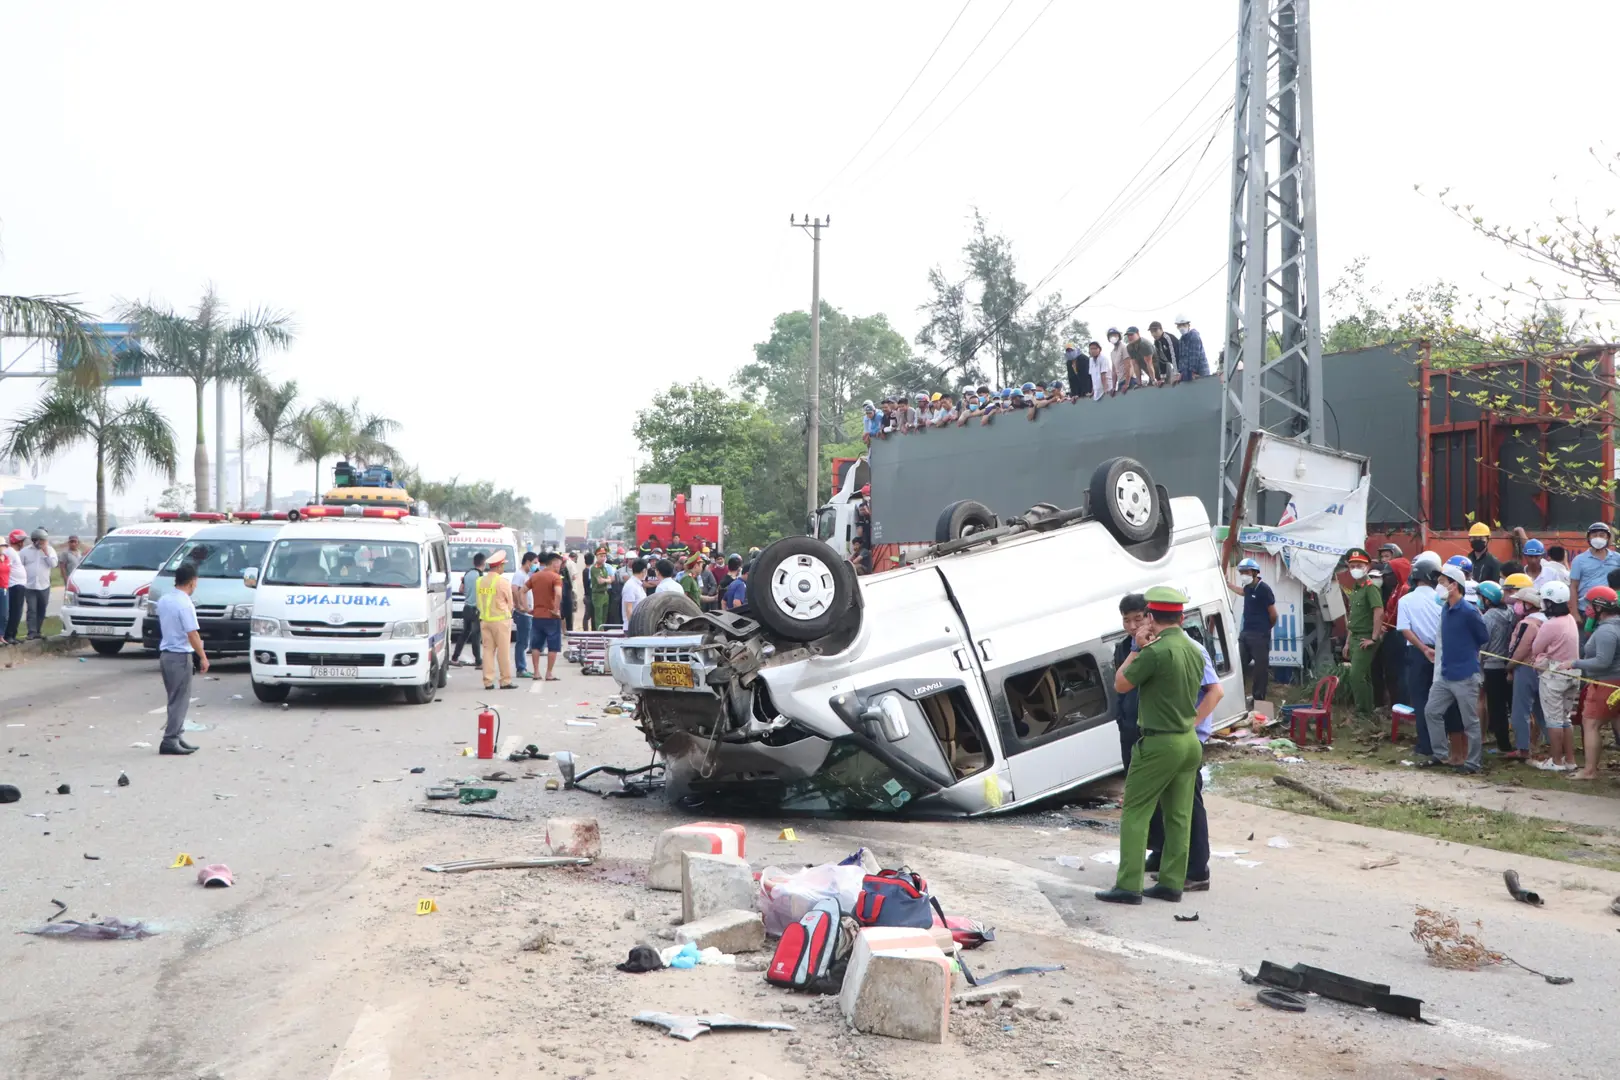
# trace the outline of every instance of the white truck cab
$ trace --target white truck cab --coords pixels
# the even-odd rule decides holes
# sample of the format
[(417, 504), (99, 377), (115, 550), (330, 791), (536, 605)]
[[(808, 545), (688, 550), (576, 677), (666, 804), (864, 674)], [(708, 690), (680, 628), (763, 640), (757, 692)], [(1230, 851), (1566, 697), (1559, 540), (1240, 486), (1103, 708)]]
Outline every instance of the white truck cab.
[(299, 511), (301, 520), (284, 527), (270, 546), (262, 566), (247, 568), (242, 580), (255, 591), (250, 643), (251, 679), (255, 697), (264, 702), (284, 702), (293, 687), (374, 686), (401, 688), (408, 703), (429, 703), (447, 680), (450, 625), (448, 527), (435, 520), (411, 516), (402, 508), (352, 505), (306, 507)]
[(88, 638), (95, 652), (107, 656), (118, 654), (126, 642), (143, 640), (144, 602), (159, 571), (183, 542), (200, 530), (227, 520), (225, 513), (158, 513), (154, 522), (117, 527), (100, 539), (65, 583), (61, 617), (65, 633)]
[(481, 552), (488, 558), (498, 551), (504, 551), (506, 560), (503, 575), (510, 582), (518, 569), (524, 549), (516, 531), (497, 522), (476, 522), (454, 521), (449, 523), (450, 532), (449, 545), (452, 634), (459, 634), (461, 629), (461, 613), (466, 599), (461, 591), (465, 572), (473, 568), (473, 556)]

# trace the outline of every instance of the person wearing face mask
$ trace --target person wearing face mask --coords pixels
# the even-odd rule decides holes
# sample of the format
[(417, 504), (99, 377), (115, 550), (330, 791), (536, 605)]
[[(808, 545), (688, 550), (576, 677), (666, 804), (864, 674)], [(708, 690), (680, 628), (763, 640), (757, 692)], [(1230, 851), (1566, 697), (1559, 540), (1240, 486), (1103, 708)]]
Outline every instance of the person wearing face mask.
[(1554, 582), (1547, 585), (1541, 594), (1546, 619), (1536, 636), (1530, 659), (1540, 673), (1539, 691), (1550, 748), (1550, 760), (1535, 763), (1537, 768), (1552, 771), (1571, 771), (1575, 769), (1571, 716), (1577, 704), (1580, 685), (1573, 673), (1575, 663), (1580, 657), (1578, 624), (1572, 614), (1571, 589), (1562, 583)]
[(1491, 733), (1496, 739), (1498, 752), (1509, 755), (1514, 749), (1510, 721), (1511, 688), (1507, 661), (1509, 644), (1514, 624), (1514, 614), (1508, 606), (1502, 585), (1495, 582), (1481, 582), (1477, 590), (1483, 604), (1483, 617), (1490, 636), (1481, 656), (1487, 717)]
[(1253, 558), (1245, 558), (1236, 566), (1242, 586), (1238, 590), (1244, 598), (1239, 635), (1240, 665), (1245, 674), (1252, 672), (1251, 695), (1255, 701), (1265, 700), (1269, 689), (1269, 656), (1272, 631), (1278, 619), (1274, 593), (1270, 586), (1262, 581), (1259, 564)]
[(1470, 551), (1473, 565), (1470, 576), (1475, 582), (1486, 581), (1500, 581), (1502, 576), (1501, 564), (1489, 551), (1490, 527), (1482, 522), (1477, 522), (1470, 527)]
[(1419, 719), (1416, 725), (1416, 754), (1421, 757), (1432, 756), (1426, 721), (1422, 721), (1434, 674), (1435, 652), (1440, 624), (1440, 611), (1435, 602), (1436, 593), (1433, 585), (1441, 560), (1436, 553), (1426, 550), (1413, 559), (1409, 590), (1397, 602), (1397, 629), (1408, 643), (1406, 658), (1406, 699)]
[(1611, 543), (1611, 530), (1608, 524), (1599, 521), (1591, 524), (1587, 531), (1588, 548), (1575, 556), (1569, 567), (1569, 587), (1575, 599), (1577, 612), (1584, 615), (1585, 598), (1591, 589), (1606, 584), (1609, 571), (1620, 567), (1620, 553), (1614, 550)]
[(1531, 662), (1537, 632), (1545, 621), (1539, 591), (1523, 573), (1507, 578), (1503, 583), (1513, 589), (1511, 607), (1516, 619), (1508, 646), (1512, 687), (1510, 722), (1513, 731), (1515, 748), (1504, 757), (1509, 760), (1532, 761), (1545, 728), (1539, 693), (1539, 674)]
[(1383, 636), (1383, 600), (1381, 590), (1369, 583), (1370, 556), (1363, 548), (1352, 548), (1345, 557), (1353, 584), (1348, 598), (1345, 660), (1350, 664), (1349, 687), (1357, 710), (1369, 715), (1374, 707), (1372, 676), (1372, 662)]
[(1445, 712), (1454, 705), (1459, 710), (1466, 739), (1466, 758), (1460, 762), (1433, 756), (1419, 765), (1424, 768), (1450, 764), (1460, 772), (1473, 774), (1481, 771), (1483, 750), (1480, 723), (1477, 711), (1479, 693), (1483, 680), (1479, 654), (1488, 641), (1489, 634), (1481, 613), (1464, 599), (1467, 576), (1458, 565), (1448, 564), (1441, 568), (1438, 584), (1442, 603), (1440, 635), (1441, 657), (1426, 704), (1425, 717), (1431, 747), (1437, 748), (1445, 741)]
[(1135, 375), (1127, 347), (1118, 328), (1110, 328), (1105, 336), (1109, 344), (1109, 361), (1112, 372), (1112, 386), (1114, 392), (1125, 392), (1136, 385)]

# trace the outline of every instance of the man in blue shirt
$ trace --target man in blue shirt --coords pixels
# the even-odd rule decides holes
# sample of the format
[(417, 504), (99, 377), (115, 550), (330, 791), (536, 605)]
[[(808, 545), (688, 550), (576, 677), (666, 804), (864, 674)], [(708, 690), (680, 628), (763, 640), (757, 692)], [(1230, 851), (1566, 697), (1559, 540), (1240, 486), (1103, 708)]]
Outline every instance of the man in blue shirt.
[(1239, 631), (1240, 663), (1245, 672), (1252, 667), (1252, 697), (1257, 701), (1265, 699), (1269, 689), (1269, 656), (1273, 628), (1278, 618), (1273, 590), (1261, 580), (1259, 564), (1253, 558), (1246, 558), (1239, 562), (1237, 569), (1243, 585), (1241, 591), (1244, 598), (1242, 620)]
[(1176, 319), (1176, 327), (1179, 338), (1177, 353), (1178, 370), (1183, 381), (1192, 381), (1208, 375), (1208, 364), (1204, 346), (1198, 331), (1192, 328), (1190, 320), (1183, 314)]
[(194, 656), (198, 659), (200, 672), (206, 673), (210, 666), (199, 634), (197, 618), (191, 598), (196, 586), (197, 565), (187, 559), (176, 569), (173, 589), (160, 598), (155, 608), (160, 630), (160, 669), (167, 696), (167, 720), (159, 751), (163, 755), (188, 755), (198, 749), (182, 738), (188, 708)]
[(1611, 545), (1611, 529), (1606, 523), (1599, 521), (1589, 526), (1587, 531), (1588, 549), (1576, 555), (1571, 562), (1569, 569), (1569, 583), (1572, 595), (1578, 601), (1581, 614), (1586, 612), (1585, 597), (1592, 588), (1606, 585), (1609, 572), (1620, 567), (1620, 552), (1616, 552)]
[(746, 605), (746, 580), (751, 569), (753, 563), (742, 563), (728, 585), (723, 598), (723, 609), (728, 612), (741, 611)]
[(1460, 712), (1467, 741), (1466, 761), (1454, 764), (1458, 772), (1477, 774), (1482, 770), (1482, 735), (1477, 706), (1483, 679), (1479, 653), (1488, 640), (1489, 632), (1479, 610), (1465, 600), (1466, 576), (1459, 566), (1448, 564), (1441, 567), (1438, 582), (1444, 604), (1439, 630), (1440, 662), (1435, 672), (1425, 710), (1425, 720), (1434, 756), (1418, 764), (1425, 768), (1448, 764), (1438, 753), (1438, 748), (1448, 744), (1444, 726), (1447, 711), (1454, 703)]

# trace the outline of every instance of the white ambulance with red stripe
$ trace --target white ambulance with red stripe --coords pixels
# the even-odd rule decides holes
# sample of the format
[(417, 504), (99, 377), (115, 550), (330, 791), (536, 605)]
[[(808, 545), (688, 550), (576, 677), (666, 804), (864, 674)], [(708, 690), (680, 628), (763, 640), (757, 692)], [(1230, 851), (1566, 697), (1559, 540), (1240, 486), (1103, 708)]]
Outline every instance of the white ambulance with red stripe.
[(65, 633), (88, 638), (96, 653), (109, 656), (118, 653), (127, 642), (142, 640), (143, 602), (156, 575), (181, 544), (203, 528), (228, 520), (224, 513), (163, 513), (156, 514), (157, 521), (114, 528), (99, 540), (65, 583), (61, 617)]

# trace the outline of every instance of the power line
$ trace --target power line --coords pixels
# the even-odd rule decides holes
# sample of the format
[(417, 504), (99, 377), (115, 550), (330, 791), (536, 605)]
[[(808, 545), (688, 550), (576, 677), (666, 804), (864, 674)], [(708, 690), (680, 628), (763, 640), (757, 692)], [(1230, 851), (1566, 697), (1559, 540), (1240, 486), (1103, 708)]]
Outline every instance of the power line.
[(888, 111), (851, 157), (823, 186), (809, 202), (815, 202), (829, 189), (830, 189), (866, 149), (903, 102), (930, 65), (960, 20), (974, 0), (967, 0), (964, 4), (911, 80)]
[(870, 163), (853, 182), (857, 183), (871, 172), (899, 143), (927, 112), (971, 60), (985, 41), (995, 29), (1017, 0), (1008, 0), (1006, 5), (972, 48), (964, 59), (923, 107), (876, 159)]
[(986, 72), (933, 129), (913, 146), (906, 156), (907, 161), (924, 144), (948, 122), (955, 113), (997, 69), (1000, 65), (1054, 4), (1056, 0), (1048, 0), (1047, 4), (1043, 7), (1012, 43)]

